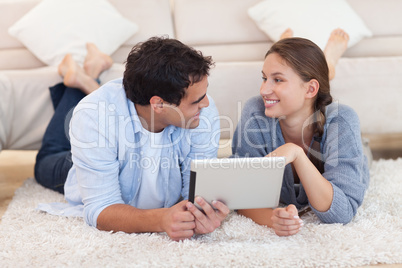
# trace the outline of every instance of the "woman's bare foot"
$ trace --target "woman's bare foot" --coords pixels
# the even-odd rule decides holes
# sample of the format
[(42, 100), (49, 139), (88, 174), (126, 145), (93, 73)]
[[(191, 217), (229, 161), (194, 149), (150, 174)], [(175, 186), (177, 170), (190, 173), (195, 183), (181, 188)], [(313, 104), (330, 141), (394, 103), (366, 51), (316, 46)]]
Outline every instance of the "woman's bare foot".
[(87, 50), (87, 54), (85, 59), (84, 62), (84, 66), (83, 66), (86, 74), (87, 74), (94, 79), (97, 79), (102, 72), (108, 69), (112, 66), (113, 62), (112, 58), (108, 55), (102, 52), (97, 48), (95, 44), (91, 43), (87, 43), (86, 46)]
[(349, 39), (349, 35), (343, 30), (339, 28), (333, 30), (329, 38), (325, 48), (324, 52), (327, 62), (329, 69), (329, 79), (332, 80), (335, 76), (335, 67), (338, 61), (347, 48), (347, 46)]
[(280, 41), (281, 40), (285, 38), (288, 38), (293, 37), (293, 30), (291, 28), (287, 28), (282, 34), (280, 37)]
[(59, 65), (58, 68), (58, 72), (63, 78), (63, 83), (68, 87), (75, 88), (79, 89), (85, 93), (88, 94), (99, 88), (99, 84), (93, 79), (85, 73), (83, 69), (76, 63), (70, 54), (67, 54)]

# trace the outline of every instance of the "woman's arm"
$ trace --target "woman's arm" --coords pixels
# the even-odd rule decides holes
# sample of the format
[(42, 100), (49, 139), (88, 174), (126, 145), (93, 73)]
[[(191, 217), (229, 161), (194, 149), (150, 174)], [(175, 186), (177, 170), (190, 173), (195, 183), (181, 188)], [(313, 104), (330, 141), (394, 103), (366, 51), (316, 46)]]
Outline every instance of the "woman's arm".
[(285, 156), (288, 163), (293, 163), (296, 171), (305, 190), (312, 209), (321, 221), (328, 223), (346, 223), (350, 222), (356, 213), (357, 209), (362, 203), (369, 179), (369, 175), (365, 158), (362, 152), (359, 136), (351, 137), (350, 132), (345, 130), (337, 132), (340, 133), (327, 138), (325, 149), (325, 173), (321, 174), (307, 157), (301, 148), (293, 144), (286, 144), (278, 148), (267, 156)]
[(300, 229), (303, 225), (303, 221), (299, 218), (297, 209), (294, 205), (290, 205), (284, 208), (278, 208), (274, 209), (270, 208), (254, 209), (248, 209), (238, 210), (237, 213), (251, 219), (258, 224), (267, 226), (272, 228), (278, 236), (288, 236), (293, 235), (300, 231)]
[(318, 211), (323, 212), (327, 211), (331, 206), (333, 199), (333, 188), (331, 183), (325, 178), (321, 174), (313, 164), (304, 152), (302, 148), (292, 143), (287, 143), (278, 148), (267, 156), (282, 156), (286, 157), (286, 164), (292, 163), (306, 192), (309, 201), (311, 206)]

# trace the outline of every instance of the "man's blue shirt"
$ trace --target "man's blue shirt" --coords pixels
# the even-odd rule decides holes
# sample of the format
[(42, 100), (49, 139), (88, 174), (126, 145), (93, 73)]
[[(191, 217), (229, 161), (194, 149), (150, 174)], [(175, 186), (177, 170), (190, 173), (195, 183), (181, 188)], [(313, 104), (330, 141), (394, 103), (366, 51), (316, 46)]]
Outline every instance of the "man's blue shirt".
[[(136, 199), (141, 183), (142, 169), (147, 167), (148, 160), (142, 159), (140, 138), (142, 126), (133, 102), (127, 99), (121, 78), (111, 81), (86, 97), (75, 107), (70, 124), (70, 137), (73, 166), (68, 175), (65, 186), (65, 198), (72, 205), (84, 205), (84, 219), (90, 225), (96, 227), (98, 215), (107, 207), (114, 204), (129, 204), (136, 207)], [(185, 129), (170, 125), (164, 131), (161, 144), (162, 150), (160, 159), (153, 159), (159, 163), (159, 181), (163, 183), (157, 186), (165, 193), (165, 207), (170, 207), (180, 200), (180, 198), (187, 199), (188, 195), (190, 168), (191, 159), (216, 158), (220, 133), (220, 127), (218, 111), (212, 98), (208, 96), (210, 105), (201, 111), (199, 127), (192, 129)]]

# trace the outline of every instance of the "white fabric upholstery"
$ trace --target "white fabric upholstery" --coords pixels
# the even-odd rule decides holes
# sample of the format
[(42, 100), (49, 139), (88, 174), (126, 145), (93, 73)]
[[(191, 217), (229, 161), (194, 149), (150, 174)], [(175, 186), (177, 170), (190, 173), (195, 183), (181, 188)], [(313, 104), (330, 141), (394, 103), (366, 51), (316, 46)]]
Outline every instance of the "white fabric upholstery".
[(397, 36), (380, 36), (372, 38), (364, 39), (354, 46), (346, 50), (343, 56), (344, 58), (351, 57), (383, 57), (402, 56), (402, 34)]
[(266, 53), (270, 47), (273, 43), (270, 41), (264, 41), (266, 42), (245, 43), (225, 44), (203, 45), (197, 45), (193, 47), (201, 51), (205, 55), (212, 56), (213, 60), (217, 62), (238, 62), (259, 61), (263, 60)]
[(402, 8), (402, 1), (398, 0), (389, 0), (385, 1), (371, 0), (348, 0), (348, 2), (351, 6), (359, 15), (368, 27), (373, 33), (374, 36), (401, 36), (402, 34), (401, 12)]
[(5, 133), (6, 138), (5, 140), (6, 148), (25, 149), (35, 149), (40, 146), (41, 140), (37, 138), (42, 136), (49, 121), (53, 113), (53, 108), (50, 100), (50, 96), (48, 91), (49, 83), (55, 83), (61, 80), (55, 68), (46, 67), (33, 70), (6, 71), (2, 72), (3, 77), (6, 77), (7, 84), (2, 84), (1, 92), (8, 92), (7, 97), (8, 100), (5, 106), (2, 105), (2, 109), (6, 110), (6, 118), (1, 123)]
[(1, 39), (0, 46), (0, 50), (3, 49), (22, 48), (24, 47), (21, 42), (20, 42), (15, 38), (8, 34), (8, 30), (12, 25), (37, 4), (41, 1), (39, 0), (35, 0), (15, 1), (9, 0), (11, 1), (0, 1), (0, 41)]
[(361, 128), (362, 132), (375, 134), (384, 133), (402, 133), (402, 105), (399, 103), (402, 98), (402, 56), (397, 57), (357, 58), (352, 59), (348, 58), (342, 58), (337, 66), (335, 79), (331, 82), (331, 90), (333, 97), (341, 103), (346, 104), (354, 108), (360, 118)]
[(34, 68), (43, 67), (44, 63), (39, 60), (32, 52), (25, 48), (11, 48), (9, 49), (0, 49), (0, 70), (26, 69), (30, 69)]
[(269, 41), (268, 37), (257, 28), (252, 20), (248, 16), (246, 10), (251, 6), (257, 3), (260, 0), (189, 0), (174, 0), (174, 13), (175, 27), (177, 38), (190, 45), (232, 44), (241, 43), (266, 42)]
[(167, 35), (174, 39), (175, 36), (172, 17), (171, 13), (170, 0), (109, 0), (123, 16), (138, 24), (139, 26), (139, 31), (133, 36), (125, 42), (125, 45), (131, 47), (139, 42), (144, 41), (153, 36)]
[(0, 90), (1, 94), (0, 103), (0, 151), (4, 148), (8, 147), (6, 143), (7, 143), (8, 130), (10, 129), (10, 122), (12, 118), (12, 114), (10, 112), (10, 108), (12, 96), (12, 89), (8, 78), (4, 74), (0, 74)]

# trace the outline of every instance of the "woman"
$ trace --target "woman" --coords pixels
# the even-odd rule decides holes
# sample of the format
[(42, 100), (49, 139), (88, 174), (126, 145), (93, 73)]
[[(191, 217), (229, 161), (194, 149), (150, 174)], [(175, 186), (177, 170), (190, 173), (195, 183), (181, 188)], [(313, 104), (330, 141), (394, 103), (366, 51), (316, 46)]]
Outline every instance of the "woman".
[(296, 234), (303, 224), (298, 215), (298, 210), (309, 205), (321, 221), (328, 223), (348, 223), (353, 218), (362, 202), (369, 180), (367, 161), (363, 153), (358, 116), (352, 109), (344, 105), (333, 103), (330, 91), (328, 64), (334, 62), (327, 61), (324, 54), (319, 47), (307, 39), (288, 37), (282, 39), (273, 45), (266, 55), (262, 71), (262, 83), (259, 96), (251, 99), (245, 105), (241, 119), (234, 134), (232, 150), (235, 157), (285, 156), (287, 162), (281, 193), (281, 202), (289, 206), (273, 209), (238, 210), (239, 214), (249, 217), (259, 224), (272, 227), (277, 234), (283, 236)]

